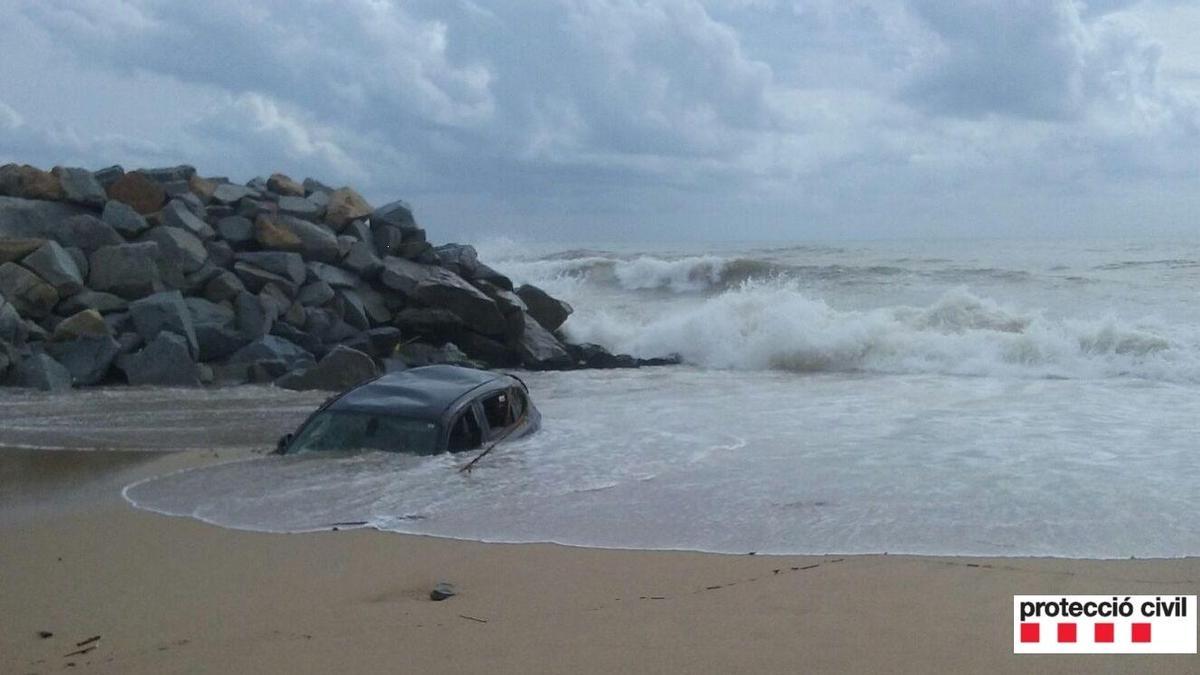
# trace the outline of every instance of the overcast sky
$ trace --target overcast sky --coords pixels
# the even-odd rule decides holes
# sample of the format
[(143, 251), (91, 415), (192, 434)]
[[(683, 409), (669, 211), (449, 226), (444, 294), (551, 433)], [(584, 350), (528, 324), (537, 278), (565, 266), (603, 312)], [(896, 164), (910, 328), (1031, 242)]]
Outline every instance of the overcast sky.
[(1196, 234), (1200, 224), (1200, 2), (1182, 0), (334, 0), (0, 0), (0, 161), (87, 166), (195, 164), (203, 173), (241, 180), (278, 170), (356, 187), (375, 203), (404, 197), (436, 240), (470, 236), (592, 241), (622, 239), (829, 239), (869, 237)]

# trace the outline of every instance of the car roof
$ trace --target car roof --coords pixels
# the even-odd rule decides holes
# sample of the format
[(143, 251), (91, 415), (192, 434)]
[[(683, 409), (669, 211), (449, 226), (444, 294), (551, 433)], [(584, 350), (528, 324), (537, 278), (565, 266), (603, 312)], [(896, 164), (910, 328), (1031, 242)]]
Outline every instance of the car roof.
[(347, 392), (328, 406), (330, 410), (392, 414), (421, 419), (438, 420), (456, 402), (477, 390), (501, 389), (511, 385), (514, 378), (501, 373), (449, 365), (434, 365), (408, 369), (384, 375)]

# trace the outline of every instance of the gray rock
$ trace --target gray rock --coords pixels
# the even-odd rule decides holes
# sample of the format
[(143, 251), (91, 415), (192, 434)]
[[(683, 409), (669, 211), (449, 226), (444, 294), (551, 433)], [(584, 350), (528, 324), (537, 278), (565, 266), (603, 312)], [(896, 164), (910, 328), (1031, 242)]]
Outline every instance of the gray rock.
[(71, 373), (51, 356), (43, 352), (36, 352), (18, 361), (12, 369), (9, 375), (9, 381), (14, 386), (37, 389), (44, 391), (63, 391), (71, 388), (72, 378)]
[(10, 262), (0, 265), (0, 294), (24, 317), (39, 319), (48, 316), (59, 300), (59, 294), (55, 288), (36, 274), (15, 263)]
[(283, 316), (292, 304), (290, 296), (276, 283), (272, 282), (264, 285), (263, 289), (258, 293), (260, 298), (271, 313), (277, 318)]
[(493, 300), (452, 272), (443, 268), (416, 263), (398, 258), (388, 258), (380, 278), (383, 284), (426, 306), (444, 308), (459, 316), (468, 327), (486, 335), (503, 335), (507, 329), (504, 317)]
[(107, 334), (81, 337), (73, 340), (47, 343), (46, 348), (47, 352), (66, 368), (76, 386), (89, 386), (98, 384), (105, 379), (114, 360), (118, 355), (120, 346), (116, 340)]
[(149, 228), (148, 222), (141, 214), (125, 203), (115, 200), (108, 200), (105, 204), (101, 216), (101, 220), (109, 225), (121, 235), (127, 238), (134, 238)]
[(165, 226), (159, 226), (151, 229), (141, 236), (140, 241), (157, 243), (161, 254), (167, 263), (185, 275), (200, 270), (208, 260), (208, 252), (203, 243), (200, 239), (182, 228)]
[(439, 347), (419, 342), (401, 344), (396, 348), (395, 357), (401, 360), (408, 367), (443, 364), (474, 366), (474, 362), (453, 343), (447, 343)]
[(243, 347), (251, 341), (238, 328), (209, 323), (195, 325), (195, 332), (199, 348), (199, 360), (204, 362), (217, 361), (224, 359)]
[(335, 266), (320, 262), (310, 262), (305, 265), (311, 278), (325, 282), (334, 288), (353, 288), (360, 283), (360, 279), (354, 274)]
[(55, 167), (52, 171), (60, 180), (66, 201), (94, 208), (102, 208), (107, 200), (107, 195), (103, 187), (88, 170), (79, 168)]
[(477, 266), (474, 274), (473, 281), (486, 281), (506, 290), (513, 291), (514, 285), (510, 278), (502, 274), (480, 261)]
[(365, 311), (372, 324), (379, 325), (385, 325), (390, 323), (392, 319), (392, 313), (389, 308), (385, 296), (366, 283), (361, 283), (354, 289), (362, 300)]
[(370, 221), (373, 229), (383, 225), (392, 226), (404, 232), (412, 231), (417, 229), (417, 225), (412, 213), (411, 208), (407, 203), (401, 200), (397, 200), (376, 209), (370, 216)]
[(442, 601), (454, 596), (457, 595), (457, 590), (454, 585), (448, 582), (439, 582), (430, 593), (430, 599), (433, 601)]
[(184, 200), (177, 198), (172, 200), (162, 209), (161, 216), (163, 225), (185, 231), (199, 239), (212, 239), (215, 235), (214, 230), (200, 217), (195, 214), (192, 209)]
[(318, 180), (311, 178), (305, 178), (302, 184), (306, 194), (310, 195), (317, 192), (328, 194), (332, 193), (334, 189)]
[(434, 251), (440, 265), (467, 279), (473, 279), (478, 268), (479, 263), (477, 251), (473, 246), (469, 245), (451, 243), (435, 248)]
[(372, 246), (372, 253), (379, 254), (374, 249), (372, 232), (366, 220), (359, 219), (352, 221), (342, 233), (357, 240), (365, 242)]
[(370, 243), (356, 240), (350, 247), (342, 262), (343, 266), (360, 276), (367, 279), (375, 279), (383, 269), (383, 262), (375, 253), (374, 248)]
[(120, 165), (114, 165), (99, 170), (93, 173), (95, 180), (105, 189), (106, 189), (124, 175), (125, 171)]
[(560, 369), (572, 367), (575, 362), (564, 346), (534, 318), (528, 314), (523, 314), (526, 325), (522, 334), (515, 344), (515, 348), (523, 366), (532, 370)]
[(94, 310), (101, 314), (105, 314), (125, 310), (128, 305), (126, 301), (114, 294), (85, 289), (84, 290), (60, 302), (56, 309), (59, 314), (67, 316), (72, 315), (84, 310)]
[(397, 228), (386, 225), (380, 225), (372, 228), (371, 243), (381, 256), (400, 256), (403, 246), (403, 232)]
[(286, 215), (269, 216), (259, 215), (256, 221), (256, 239), (264, 248), (301, 253), (305, 259), (337, 264), (339, 260), (338, 244), (335, 233), (326, 226)]
[(213, 324), (223, 326), (230, 326), (234, 324), (236, 319), (235, 312), (230, 306), (214, 303), (202, 298), (188, 297), (184, 301), (192, 320), (193, 328), (203, 324)]
[(289, 215), (311, 221), (317, 221), (323, 216), (324, 209), (306, 198), (298, 196), (281, 196), (278, 202), (278, 208), (280, 213)]
[(246, 290), (244, 285), (240, 278), (231, 271), (222, 270), (207, 282), (204, 288), (204, 296), (208, 301), (218, 302), (231, 300)]
[(303, 284), (308, 274), (303, 258), (297, 253), (274, 251), (265, 251), (263, 252), (250, 252), (240, 253), (235, 256), (236, 260), (248, 263), (273, 274), (287, 279), (291, 285), (297, 287)]
[(48, 241), (38, 249), (24, 258), (22, 264), (55, 288), (61, 298), (80, 292), (84, 287), (83, 278), (73, 257), (55, 241)]
[(293, 343), (277, 336), (267, 335), (256, 340), (239, 350), (229, 358), (229, 363), (251, 363), (263, 361), (281, 361), (286, 364), (288, 369), (304, 368), (312, 366), (315, 362), (313, 357), (310, 353)]
[(235, 260), (235, 253), (228, 243), (215, 239), (203, 242), (206, 250), (207, 250), (211, 264), (220, 269), (231, 270)]
[(48, 240), (41, 238), (6, 238), (0, 240), (0, 264), (8, 262), (18, 262), (32, 253), (45, 244)]
[(365, 330), (370, 328), (370, 322), (361, 298), (355, 291), (348, 289), (337, 289), (334, 304), (335, 309), (346, 323), (359, 330)]
[(192, 359), (189, 342), (178, 334), (164, 331), (160, 333), (141, 350), (135, 353), (120, 356), (117, 360), (117, 367), (122, 370), (130, 385), (193, 386), (201, 386), (199, 369)]
[(301, 288), (297, 296), (297, 302), (309, 307), (317, 307), (322, 306), (333, 300), (335, 294), (333, 289), (328, 283), (318, 280)]
[(86, 278), (89, 271), (89, 263), (87, 253), (80, 248), (76, 247), (65, 247), (66, 253), (70, 255), (82, 277)]
[(156, 336), (163, 332), (170, 332), (182, 337), (193, 360), (199, 352), (190, 312), (179, 291), (168, 291), (155, 294), (133, 302), (129, 306), (131, 318), (138, 333), (148, 344), (153, 342)]
[(269, 283), (274, 283), (293, 295), (298, 291), (297, 286), (291, 279), (272, 273), (249, 263), (237, 260), (234, 265), (234, 272), (249, 291), (256, 293), (260, 292)]
[(234, 306), (237, 325), (240, 333), (247, 341), (261, 338), (269, 333), (274, 323), (276, 316), (268, 310), (259, 297), (249, 292), (242, 292), (234, 300)]
[(294, 302), (287, 310), (283, 316), (284, 321), (297, 328), (301, 328), (305, 325), (307, 316), (307, 310), (300, 302)]
[(307, 333), (299, 327), (286, 322), (277, 322), (272, 327), (270, 334), (282, 338), (299, 346), (303, 349), (315, 355), (324, 353), (325, 347), (321, 340), (318, 336)]
[(150, 179), (161, 184), (162, 183), (181, 181), (186, 183), (191, 178), (196, 175), (196, 169), (189, 165), (179, 165), (172, 167), (166, 167), (139, 169), (138, 172)]
[(380, 327), (365, 331), (345, 342), (345, 346), (349, 347), (368, 354), (374, 357), (388, 357), (394, 352), (402, 337), (401, 331), (393, 327)]
[(221, 204), (235, 204), (240, 200), (248, 197), (252, 198), (258, 196), (259, 193), (249, 187), (227, 184), (218, 185), (213, 192), (212, 199), (215, 202)]
[(52, 228), (64, 219), (87, 212), (85, 208), (77, 205), (4, 196), (0, 196), (0, 237), (9, 238), (48, 238)]
[(28, 335), (26, 324), (15, 307), (0, 294), (0, 343), (16, 346), (21, 346), (26, 342)]
[(50, 227), (47, 233), (49, 237), (64, 246), (76, 246), (90, 253), (104, 246), (125, 244), (125, 241), (110, 225), (90, 214), (81, 214), (69, 217)]
[(127, 299), (139, 298), (163, 289), (157, 260), (162, 257), (158, 245), (152, 241), (134, 244), (126, 244), (101, 248), (90, 254), (88, 283), (94, 290), (110, 292)]
[(360, 351), (339, 345), (333, 348), (317, 365), (307, 369), (286, 374), (275, 382), (276, 386), (287, 389), (302, 391), (315, 390), (341, 391), (378, 376), (380, 372), (378, 367), (370, 356)]
[(455, 314), (445, 309), (437, 308), (410, 308), (401, 311), (395, 315), (393, 321), (394, 325), (407, 335), (416, 335), (428, 338), (444, 338), (466, 328), (464, 321)]
[(219, 219), (216, 226), (217, 233), (228, 242), (236, 246), (243, 245), (254, 241), (254, 225), (252, 221), (242, 216), (235, 215)]
[(529, 314), (535, 318), (542, 327), (552, 332), (558, 329), (566, 320), (573, 311), (572, 307), (565, 302), (554, 298), (542, 290), (534, 286), (526, 284), (516, 290), (516, 294), (527, 305)]

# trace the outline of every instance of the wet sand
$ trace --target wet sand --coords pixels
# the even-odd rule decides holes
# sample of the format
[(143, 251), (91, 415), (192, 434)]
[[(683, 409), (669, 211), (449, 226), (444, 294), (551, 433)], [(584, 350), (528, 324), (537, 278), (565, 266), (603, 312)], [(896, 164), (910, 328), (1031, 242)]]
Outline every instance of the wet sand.
[[(1197, 656), (1012, 656), (1010, 600), (1014, 593), (1168, 594), (1200, 592), (1200, 560), (1111, 561), (860, 556), (745, 556), (582, 549), (548, 545), (494, 545), (365, 531), (280, 535), (233, 531), (131, 509), (119, 496), (119, 487), (144, 476), (215, 460), (212, 452), (134, 453), (24, 451), (0, 448), (0, 572), (0, 673), (36, 673), (72, 670), (112, 673), (279, 672), (1196, 672)], [(429, 589), (442, 580), (455, 582), (461, 594), (441, 603), (428, 600)]]

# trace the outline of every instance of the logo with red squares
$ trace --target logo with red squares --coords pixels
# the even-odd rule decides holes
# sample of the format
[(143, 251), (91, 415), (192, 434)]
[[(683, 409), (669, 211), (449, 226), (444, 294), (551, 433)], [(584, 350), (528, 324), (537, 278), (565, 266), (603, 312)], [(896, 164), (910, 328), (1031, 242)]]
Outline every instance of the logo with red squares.
[(1014, 653), (1197, 653), (1196, 596), (1014, 596)]

